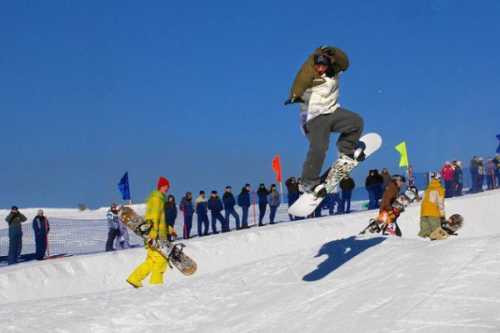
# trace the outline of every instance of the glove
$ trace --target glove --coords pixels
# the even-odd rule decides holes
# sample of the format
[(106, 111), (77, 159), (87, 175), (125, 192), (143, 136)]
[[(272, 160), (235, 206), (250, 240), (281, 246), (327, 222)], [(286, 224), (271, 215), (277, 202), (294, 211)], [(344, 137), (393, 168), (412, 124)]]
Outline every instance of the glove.
[(305, 102), (302, 98), (297, 96), (293, 96), (292, 98), (287, 99), (284, 103), (285, 106), (290, 104), (301, 103), (305, 103)]

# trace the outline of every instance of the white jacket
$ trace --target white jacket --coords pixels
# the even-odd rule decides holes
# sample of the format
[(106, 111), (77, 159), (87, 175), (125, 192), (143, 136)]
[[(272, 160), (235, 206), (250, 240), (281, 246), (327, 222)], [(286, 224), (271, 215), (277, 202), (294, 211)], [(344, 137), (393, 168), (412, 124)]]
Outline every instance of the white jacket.
[(301, 104), (301, 109), (302, 119), (309, 121), (322, 114), (329, 114), (334, 112), (341, 106), (338, 102), (339, 92), (339, 73), (332, 78), (330, 78), (324, 75), (318, 80), (324, 81), (324, 83), (315, 86), (306, 90), (302, 96), (302, 97), (305, 102)]

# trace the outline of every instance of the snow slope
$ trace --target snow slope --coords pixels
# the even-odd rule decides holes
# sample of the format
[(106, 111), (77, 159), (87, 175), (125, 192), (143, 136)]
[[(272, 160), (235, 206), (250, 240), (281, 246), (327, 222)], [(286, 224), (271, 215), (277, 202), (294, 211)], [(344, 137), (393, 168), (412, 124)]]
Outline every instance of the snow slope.
[(373, 215), (373, 211), (286, 223), (191, 240), (187, 251), (199, 262), (199, 271), (193, 277), (185, 277), (174, 271), (167, 272), (165, 285), (134, 290), (123, 282), (132, 269), (144, 259), (144, 249), (137, 249), (21, 264), (0, 269), (0, 332), (7, 332), (238, 332), (441, 332), (500, 332), (500, 210), (498, 206), (500, 190), (447, 200), (448, 215), (459, 211), (467, 220), (459, 236), (443, 241), (432, 242), (417, 238), (419, 206), (412, 207), (399, 218), (404, 238), (354, 237)]

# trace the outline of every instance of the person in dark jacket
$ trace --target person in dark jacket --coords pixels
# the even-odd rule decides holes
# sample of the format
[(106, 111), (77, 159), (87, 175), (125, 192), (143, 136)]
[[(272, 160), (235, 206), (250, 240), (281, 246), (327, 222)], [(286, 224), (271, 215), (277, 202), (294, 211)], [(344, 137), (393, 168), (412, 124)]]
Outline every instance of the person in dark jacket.
[(355, 187), (355, 183), (352, 177), (348, 176), (341, 180), (341, 181), (339, 185), (341, 189), (341, 201), (342, 211), (347, 214), (350, 213), (352, 193)]
[(47, 249), (47, 243), (48, 239), (47, 238), (50, 228), (48, 219), (44, 216), (44, 212), (40, 209), (37, 214), (37, 215), (33, 220), (32, 224), (34, 232), (35, 241), (36, 249), (36, 256), (35, 256), (37, 260), (43, 260)]
[(216, 222), (219, 221), (221, 225), (221, 232), (225, 232), (229, 231), (226, 228), (225, 221), (221, 213), (222, 209), (223, 211), (223, 206), (222, 202), (217, 193), (215, 190), (211, 192), (211, 196), (209, 200), (208, 201), (208, 208), (211, 212), (211, 214), (212, 230), (213, 234), (218, 234)]
[(462, 165), (461, 161), (456, 160), (452, 162), (455, 171), (454, 174), (454, 181), (455, 187), (454, 192), (456, 196), (462, 196), (463, 194), (463, 174)]
[(28, 219), (21, 213), (20, 213), (17, 206), (12, 206), (11, 211), (5, 219), (9, 226), (9, 242), (8, 263), (9, 265), (17, 263), (17, 262), (22, 250), (22, 230), (21, 223), (25, 222)]
[(270, 224), (274, 224), (276, 213), (281, 201), (280, 193), (278, 192), (275, 184), (272, 184), (270, 188), (270, 192), (268, 196), (268, 201), (270, 208)]
[(192, 199), (192, 194), (191, 192), (187, 192), (184, 197), (183, 197), (179, 206), (179, 208), (183, 213), (184, 217), (183, 234), (183, 238), (185, 239), (189, 239), (192, 226), (192, 223), (194, 211)]
[[(195, 209), (197, 216), (198, 235), (199, 237), (208, 235), (209, 228), (208, 209), (208, 203), (204, 191), (200, 191), (198, 196), (195, 201)], [(202, 233), (202, 223), (204, 228)]]
[(248, 223), (248, 214), (249, 208), (251, 204), (250, 195), (251, 188), (249, 184), (246, 184), (242, 189), (237, 199), (238, 199), (238, 204), (242, 209), (242, 223), (241, 227), (244, 228), (249, 228)]
[(230, 231), (230, 216), (234, 216), (236, 226), (236, 230), (240, 230), (240, 219), (234, 207), (236, 203), (236, 201), (232, 192), (232, 187), (230, 186), (226, 186), (225, 191), (222, 198), (225, 212), (225, 219), (226, 229)]
[[(169, 230), (168, 227), (169, 225), (173, 230), (175, 227), (175, 223), (177, 216), (178, 213), (175, 198), (173, 195), (168, 195), (167, 200), (165, 203), (164, 207), (165, 213), (165, 221), (167, 225), (167, 230)], [(169, 237), (169, 241), (174, 241), (173, 237)]]
[[(287, 192), (288, 206), (289, 208), (299, 197), (299, 185), (295, 177), (291, 177), (286, 180), (285, 184), (287, 188)], [(295, 217), (291, 215), (289, 215), (289, 217), (291, 221), (295, 219)]]
[(332, 193), (328, 193), (320, 206), (325, 209), (328, 209), (329, 213), (329, 215), (334, 215), (335, 213), (335, 203), (336, 203), (333, 191)]
[(118, 214), (119, 210), (117, 203), (112, 203), (108, 211), (106, 216), (108, 224), (108, 233), (105, 248), (106, 251), (113, 251), (114, 249), (113, 245), (115, 241), (115, 239), (119, 237), (120, 233), (120, 219)]
[(263, 227), (263, 220), (265, 215), (268, 202), (268, 196), (270, 192), (265, 186), (262, 182), (257, 191), (258, 202), (259, 210), (259, 221), (258, 225)]
[(379, 207), (378, 201), (381, 196), (381, 189), (383, 185), (383, 179), (380, 175), (376, 169), (370, 170), (365, 182), (365, 187), (368, 193), (369, 198), (368, 209), (375, 209)]

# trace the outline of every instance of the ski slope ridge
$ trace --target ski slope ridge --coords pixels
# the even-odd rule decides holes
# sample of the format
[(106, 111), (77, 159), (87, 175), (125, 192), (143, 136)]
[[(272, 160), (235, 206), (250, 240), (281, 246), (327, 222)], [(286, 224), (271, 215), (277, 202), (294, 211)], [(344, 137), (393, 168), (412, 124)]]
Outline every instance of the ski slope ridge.
[(410, 207), (399, 220), (404, 234), (403, 238), (367, 237), (354, 237), (375, 213), (371, 211), (302, 221), (190, 240), (187, 250), (199, 263), (199, 270), (195, 276), (185, 277), (172, 270), (167, 272), (165, 285), (133, 290), (123, 280), (144, 257), (144, 250), (138, 249), (17, 265), (0, 269), (0, 321), (7, 332), (108, 332), (154, 332), (167, 330), (181, 332), (334, 332), (500, 332), (500, 190), (447, 200), (447, 214), (460, 213), (465, 217), (465, 224), (459, 236), (443, 241), (431, 242), (417, 238), (419, 205)]

